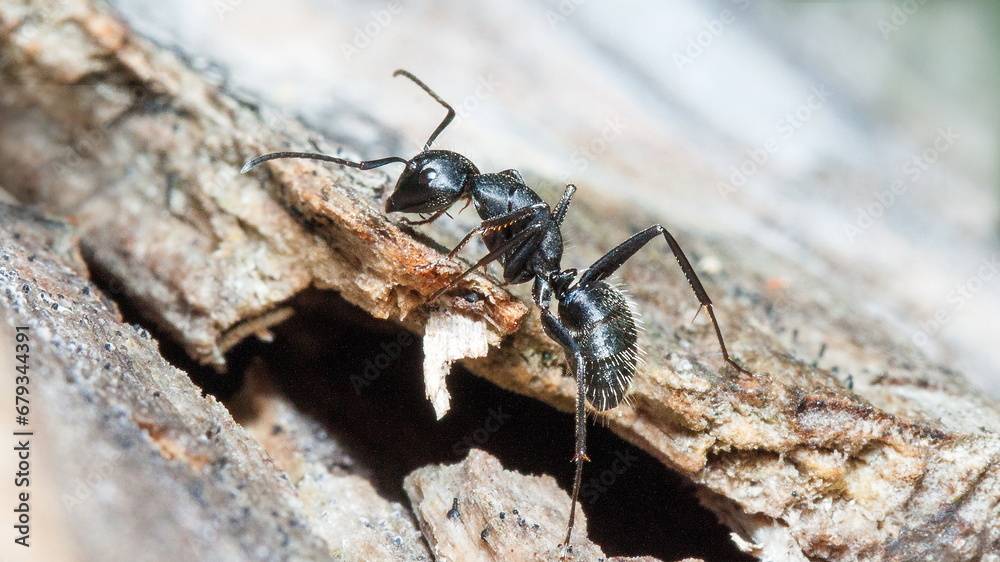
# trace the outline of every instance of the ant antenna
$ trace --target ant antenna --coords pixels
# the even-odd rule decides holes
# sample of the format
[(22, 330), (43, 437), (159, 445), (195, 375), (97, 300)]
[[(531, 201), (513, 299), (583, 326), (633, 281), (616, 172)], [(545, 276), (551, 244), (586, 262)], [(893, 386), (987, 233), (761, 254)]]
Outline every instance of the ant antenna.
[[(284, 158), (297, 158), (318, 160), (363, 170), (367, 170), (393, 163), (401, 163), (405, 164), (409, 161), (400, 157), (388, 157), (369, 161), (355, 162), (336, 157), (315, 153), (293, 152), (276, 152), (257, 157), (247, 162), (241, 169), (241, 173), (246, 173), (259, 164), (270, 160)], [(448, 110), (447, 115), (429, 137), (424, 146), (422, 152), (428, 151), (433, 143), (439, 135), (452, 121), (456, 114), (455, 110), (424, 83), (406, 70), (398, 69), (393, 73), (393, 77), (402, 75), (412, 81), (439, 103)]]
[(254, 167), (263, 162), (275, 159), (286, 158), (297, 158), (319, 160), (359, 169), (366, 170), (380, 167), (392, 163), (408, 163), (406, 159), (394, 156), (370, 161), (354, 162), (340, 158), (316, 153), (292, 152), (276, 152), (257, 157), (247, 162), (241, 170), (241, 173), (245, 173)]
[(408, 71), (402, 69), (398, 69), (393, 73), (393, 77), (402, 75), (415, 83), (448, 111), (447, 115), (429, 137), (424, 146), (423, 151), (429, 150), (432, 144), (438, 136), (452, 121), (456, 114), (455, 110), (424, 83)]

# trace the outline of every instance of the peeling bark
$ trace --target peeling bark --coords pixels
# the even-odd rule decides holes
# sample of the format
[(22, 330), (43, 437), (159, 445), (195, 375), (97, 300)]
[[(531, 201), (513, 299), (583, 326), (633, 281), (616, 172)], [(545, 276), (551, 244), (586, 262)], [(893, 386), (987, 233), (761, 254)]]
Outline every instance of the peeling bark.
[[(599, 547), (588, 540), (575, 537), (569, 552), (558, 544), (564, 537), (568, 511), (568, 498), (551, 477), (522, 475), (502, 468), (496, 459), (481, 451), (473, 449), (462, 463), (450, 466), (429, 466), (413, 472), (407, 477), (404, 485), (421, 523), (421, 527), (438, 560), (530, 560), (537, 561), (556, 560), (562, 557), (586, 560), (607, 560), (611, 562), (657, 562), (653, 557), (606, 557)], [(581, 529), (586, 527), (585, 518), (578, 521)], [(682, 562), (697, 562), (693, 558)]]
[[(473, 449), (462, 463), (451, 466), (429, 466), (411, 473), (405, 481), (405, 488), (420, 519), (422, 529), (438, 559), (456, 560), (553, 560), (566, 553), (560, 546), (568, 516), (568, 498), (551, 477), (532, 477), (503, 470), (498, 461), (481, 451)], [(588, 560), (606, 557), (599, 548), (588, 541), (574, 541), (572, 555)], [(585, 528), (585, 521), (581, 521), (581, 528)]]
[[(237, 99), (202, 79), (173, 55), (135, 37), (104, 9), (86, 2), (4, 2), (0, 6), (0, 180), (20, 201), (41, 203), (73, 217), (88, 262), (195, 359), (222, 367), (223, 351), (244, 335), (268, 327), (287, 298), (309, 286), (333, 288), (374, 316), (392, 319), (421, 334), (429, 314), (423, 300), (461, 268), (448, 261), (431, 270), (414, 269), (439, 257), (420, 234), (398, 227), (377, 209), (385, 183), (381, 176), (301, 161), (274, 161), (264, 171), (241, 177), (236, 171), (247, 158), (281, 146), (305, 147), (312, 133), (301, 125)], [(770, 560), (830, 559), (835, 560), (1000, 560), (1000, 406), (947, 369), (929, 362), (894, 329), (867, 315), (850, 288), (741, 240), (701, 239), (696, 232), (674, 231), (696, 263), (724, 263), (705, 278), (734, 356), (756, 375), (742, 378), (723, 366), (707, 323), (687, 324), (696, 304), (665, 250), (645, 250), (620, 272), (645, 318), (647, 360), (636, 375), (628, 404), (600, 417), (615, 431), (703, 487), (703, 499), (730, 525), (747, 551)], [(464, 362), (470, 369), (499, 385), (569, 411), (575, 391), (556, 346), (543, 335), (536, 314), (484, 276), (471, 276), (435, 306), (480, 323), (493, 347), (487, 357)], [(577, 258), (587, 264), (639, 228), (664, 220), (580, 193), (565, 224)], [(174, 425), (147, 419), (123, 407), (130, 417), (116, 431), (143, 437), (160, 457), (194, 472), (213, 466), (218, 454), (181, 436)], [(822, 369), (799, 357), (798, 328), (806, 326), (829, 347)], [(754, 264), (770, 263), (789, 273), (791, 290), (771, 289)], [(322, 548), (318, 539), (306, 537), (298, 548)], [(611, 215), (629, 217), (627, 225), (604, 219)], [(435, 239), (439, 226), (420, 231)], [(28, 314), (18, 322), (44, 322)]]
[[(32, 549), (56, 551), (58, 560), (320, 560), (429, 559), (422, 537), (400, 506), (389, 506), (359, 477), (324, 473), (307, 457), (297, 471), (276, 461), (236, 423), (223, 405), (200, 391), (183, 372), (169, 365), (160, 355), (157, 344), (142, 327), (125, 325), (115, 306), (80, 273), (86, 267), (76, 256), (73, 228), (58, 219), (0, 204), (0, 296), (4, 345), (9, 345), (8, 328), (29, 326), (32, 410), (33, 450), (45, 459), (34, 467), (46, 477), (35, 479), (35, 497), (57, 499), (57, 505), (36, 504), (35, 520), (50, 523), (65, 517), (72, 522), (60, 528), (36, 522)], [(358, 523), (361, 517), (387, 525), (385, 530), (371, 530)], [(290, 415), (273, 415), (285, 424)]]
[[(427, 317), (421, 307), (442, 274), (458, 271), (455, 264), (444, 264), (434, 272), (414, 269), (437, 255), (387, 219), (372, 195), (383, 188), (383, 175), (336, 169), (302, 161), (280, 161), (248, 176), (237, 173), (245, 161), (269, 148), (309, 138), (309, 132), (298, 123), (237, 100), (200, 78), (172, 54), (149, 48), (101, 6), (82, 1), (44, 4), (5, 2), (0, 6), (3, 96), (0, 137), (0, 164), (14, 196), (25, 202), (43, 202), (76, 217), (87, 256), (120, 284), (126, 296), (181, 343), (194, 358), (222, 367), (226, 334), (240, 324), (268, 314), (290, 296), (308, 286), (335, 287), (349, 300), (381, 318), (393, 318), (416, 330)], [(527, 308), (479, 276), (461, 287), (484, 295), (477, 318), (489, 318), (492, 344), (514, 329)]]

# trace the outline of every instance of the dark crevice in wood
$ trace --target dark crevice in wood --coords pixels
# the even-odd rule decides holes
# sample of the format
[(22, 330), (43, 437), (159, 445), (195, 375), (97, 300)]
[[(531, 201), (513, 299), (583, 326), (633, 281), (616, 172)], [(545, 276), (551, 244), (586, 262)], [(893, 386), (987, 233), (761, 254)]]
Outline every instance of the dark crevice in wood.
[[(243, 384), (242, 369), (232, 367), (223, 374), (213, 367), (198, 362), (187, 353), (179, 342), (157, 324), (142, 313), (142, 307), (129, 298), (122, 283), (111, 275), (84, 252), (83, 256), (91, 273), (91, 280), (109, 301), (114, 303), (121, 315), (123, 322), (131, 326), (136, 330), (144, 330), (157, 341), (160, 355), (175, 368), (185, 372), (198, 387), (221, 401), (225, 401), (236, 393)], [(234, 351), (230, 356), (241, 365), (245, 364), (245, 355)]]
[[(433, 463), (461, 462), (471, 444), (499, 458), (505, 468), (532, 474), (551, 474), (566, 491), (571, 486), (573, 417), (531, 399), (505, 391), (457, 366), (449, 379), (453, 408), (442, 421), (435, 421), (433, 411), (425, 397), (421, 372), (422, 353), (420, 339), (411, 335), (409, 344), (400, 346), (400, 354), (368, 382), (364, 369), (390, 353), (404, 331), (392, 322), (375, 319), (330, 291), (308, 290), (290, 301), (297, 314), (274, 329), (274, 343), (247, 340), (227, 356), (232, 371), (256, 357), (263, 359), (278, 388), (300, 410), (321, 423), (354, 459), (362, 463), (382, 497), (409, 505), (402, 488), (403, 478), (416, 468)], [(753, 560), (737, 550), (713, 514), (699, 505), (690, 482), (599, 425), (592, 425), (589, 440), (592, 462), (586, 467), (585, 482), (603, 479), (611, 485), (594, 487), (583, 499), (591, 537), (610, 555), (652, 555), (668, 561), (694, 555), (710, 560)], [(503, 420), (495, 432), (486, 431), (488, 418)], [(629, 463), (620, 475), (614, 471)]]

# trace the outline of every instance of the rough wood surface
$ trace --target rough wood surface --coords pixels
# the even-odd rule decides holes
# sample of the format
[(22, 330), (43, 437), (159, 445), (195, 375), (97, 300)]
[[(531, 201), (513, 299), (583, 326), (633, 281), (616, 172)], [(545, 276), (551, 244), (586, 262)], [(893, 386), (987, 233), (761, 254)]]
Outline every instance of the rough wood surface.
[[(44, 202), (78, 219), (86, 252), (105, 274), (120, 281), (127, 297), (185, 346), (193, 357), (222, 366), (226, 332), (264, 315), (299, 290), (309, 286), (336, 287), (348, 299), (380, 317), (401, 320), (418, 329), (425, 297), (435, 288), (436, 275), (414, 269), (434, 258), (434, 253), (390, 222), (369, 202), (383, 187), (382, 177), (289, 160), (270, 167), (272, 174), (239, 175), (239, 169), (248, 158), (289, 140), (273, 134), (284, 129), (298, 142), (308, 141), (309, 133), (295, 122), (230, 97), (186, 67), (172, 53), (156, 50), (131, 35), (111, 13), (88, 2), (45, 4), (5, 2), (0, 7), (4, 54), (2, 75), (4, 105), (0, 146), (6, 182), (20, 200)], [(485, 294), (477, 316), (492, 321), (494, 342), (513, 329), (527, 308), (479, 277), (464, 285)]]
[[(953, 372), (928, 360), (896, 327), (867, 313), (856, 285), (750, 241), (681, 228), (674, 231), (702, 271), (734, 354), (756, 376), (739, 378), (721, 365), (710, 330), (703, 321), (689, 324), (696, 305), (663, 249), (645, 251), (620, 273), (645, 317), (647, 361), (636, 375), (630, 404), (601, 417), (615, 431), (702, 486), (704, 500), (729, 523), (747, 551), (768, 560), (843, 559), (1000, 560), (1000, 406)], [(460, 268), (456, 263), (418, 273), (412, 268), (438, 257), (422, 235), (399, 229), (377, 209), (386, 184), (381, 177), (296, 161), (276, 162), (247, 177), (235, 174), (246, 157), (285, 145), (307, 149), (314, 133), (270, 110), (235, 100), (168, 53), (136, 38), (105, 10), (85, 2), (4, 2), (0, 2), (0, 181), (21, 201), (42, 202), (75, 218), (88, 262), (123, 289), (123, 295), (194, 357), (221, 366), (227, 334), (270, 313), (296, 292), (311, 285), (333, 288), (375, 316), (394, 319), (420, 333), (427, 316), (421, 300)], [(438, 305), (483, 321), (495, 346), (487, 358), (467, 361), (469, 368), (499, 385), (569, 411), (574, 388), (554, 345), (541, 333), (536, 316), (485, 277), (471, 277), (455, 295), (472, 290), (485, 297), (472, 306), (464, 298), (444, 299)], [(665, 219), (582, 192), (566, 222), (576, 264), (584, 266), (635, 230)], [(677, 174), (693, 182), (702, 176), (676, 157)], [(445, 224), (420, 231), (433, 239), (447, 232)], [(821, 341), (826, 351), (820, 368), (812, 361)], [(217, 458), (185, 442), (180, 450)], [(293, 548), (319, 548), (313, 537)]]
[(321, 559), (331, 551), (325, 540), (312, 532), (310, 518), (297, 499), (295, 487), (217, 401), (203, 395), (184, 373), (166, 363), (146, 331), (123, 323), (116, 307), (80, 273), (87, 268), (75, 253), (74, 229), (63, 221), (4, 204), (0, 206), (0, 296), (0, 310), (5, 334), (16, 325), (30, 327), (33, 412), (30, 428), (38, 433), (34, 444), (46, 462), (36, 461), (36, 469), (48, 476), (45, 488), (36, 480), (35, 497), (57, 498), (68, 525), (59, 527), (36, 523), (34, 549), (6, 552), (20, 560), (44, 559), (46, 542), (64, 547), (62, 560), (273, 559)]
[[(563, 537), (568, 516), (568, 501), (552, 477), (536, 477), (503, 471), (499, 461), (474, 448), (462, 463), (450, 466), (429, 466), (410, 473), (405, 482), (405, 488), (421, 522), (421, 528), (438, 560), (554, 560), (564, 553), (559, 544)], [(598, 547), (587, 541), (574, 543), (572, 554), (582, 559), (592, 560), (606, 557)], [(585, 528), (585, 521), (581, 521), (581, 528)]]
[[(586, 560), (606, 560), (610, 562), (657, 562), (654, 557), (606, 557), (599, 547), (588, 541), (575, 541), (570, 553), (557, 546), (563, 537), (568, 513), (567, 497), (551, 477), (528, 476), (504, 470), (496, 459), (474, 448), (461, 463), (449, 466), (428, 466), (413, 472), (406, 479), (404, 485), (420, 521), (422, 530), (438, 560), (470, 561), (483, 560), (522, 560), (545, 561), (563, 557)], [(586, 528), (586, 520), (579, 520), (580, 528)], [(694, 558), (679, 562), (698, 562)]]

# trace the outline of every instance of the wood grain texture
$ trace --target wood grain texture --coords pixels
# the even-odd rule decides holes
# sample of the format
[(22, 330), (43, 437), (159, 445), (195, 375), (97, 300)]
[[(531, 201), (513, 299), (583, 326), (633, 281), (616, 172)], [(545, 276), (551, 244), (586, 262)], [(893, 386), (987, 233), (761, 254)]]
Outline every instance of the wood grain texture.
[[(697, 304), (663, 247), (643, 251), (619, 275), (644, 315), (646, 360), (635, 378), (629, 404), (600, 417), (616, 432), (702, 487), (702, 499), (724, 519), (751, 553), (767, 560), (971, 560), (997, 560), (1000, 549), (1000, 406), (956, 373), (929, 360), (898, 327), (867, 311), (864, 290), (800, 255), (725, 235), (718, 224), (700, 230), (662, 214), (582, 190), (566, 222), (575, 265), (585, 266), (633, 232), (659, 221), (669, 226), (697, 265), (715, 302), (732, 354), (755, 375), (741, 378), (722, 365), (710, 328), (703, 320), (689, 322)], [(280, 147), (307, 148), (318, 134), (270, 109), (235, 99), (170, 53), (134, 36), (108, 11), (83, 1), (22, 3), (0, 1), (0, 171), (0, 181), (21, 201), (40, 202), (74, 217), (88, 263), (123, 289), (121, 295), (194, 357), (221, 367), (228, 333), (273, 311), (309, 285), (335, 289), (374, 316), (393, 319), (420, 333), (427, 316), (423, 299), (461, 267), (453, 262), (422, 273), (413, 268), (438, 258), (431, 240), (448, 238), (456, 227), (447, 223), (413, 232), (398, 227), (379, 210), (386, 178), (298, 161), (276, 162), (246, 177), (236, 173), (245, 158)], [(437, 305), (484, 322), (494, 345), (488, 357), (465, 362), (470, 369), (498, 385), (570, 411), (574, 389), (556, 346), (542, 334), (536, 314), (486, 277), (473, 277)], [(676, 155), (667, 161), (682, 190), (695, 190), (706, 175), (697, 163)], [(648, 184), (651, 172), (630, 160), (624, 167)], [(185, 459), (216, 458), (184, 444)], [(484, 296), (474, 307), (460, 297), (468, 290)], [(814, 362), (821, 341), (826, 351), (820, 363)]]
[[(72, 255), (76, 240), (70, 225), (56, 218), (2, 204), (0, 218), (3, 262), (0, 266), (0, 313), (6, 326), (28, 326), (32, 339), (31, 367), (36, 451), (49, 461), (35, 466), (49, 476), (47, 490), (34, 490), (41, 498), (55, 493), (68, 527), (36, 529), (37, 536), (63, 546), (73, 560), (196, 559), (318, 559), (330, 552), (325, 540), (312, 533), (292, 485), (216, 399), (206, 398), (183, 372), (167, 364), (146, 331), (123, 323), (115, 305), (79, 273), (86, 266)], [(33, 556), (30, 550), (17, 556)]]
[[(84, 249), (107, 275), (120, 281), (127, 294), (200, 360), (222, 366), (224, 334), (243, 322), (264, 315), (298, 290), (311, 286), (336, 287), (349, 299), (380, 317), (407, 320), (416, 328), (424, 298), (435, 288), (436, 275), (414, 269), (433, 258), (426, 246), (407, 236), (372, 205), (374, 190), (382, 188), (382, 178), (295, 161), (281, 162), (250, 176), (237, 173), (244, 162), (268, 146), (285, 143), (266, 122), (288, 130), (301, 140), (310, 136), (302, 126), (230, 97), (186, 67), (174, 56), (135, 38), (109, 13), (84, 2), (70, 2), (53, 9), (7, 2), (0, 16), (5, 27), (3, 161), (14, 195), (24, 201), (42, 201), (76, 217), (83, 233)], [(513, 330), (526, 308), (489, 283), (475, 277), (464, 286), (484, 293), (482, 311), (494, 324), (493, 341)], [(38, 27), (35, 33), (16, 32), (24, 25)], [(387, 253), (370, 252), (376, 244)], [(40, 14), (40, 21), (24, 17)]]

